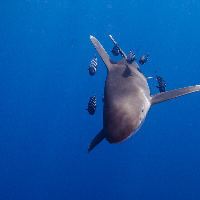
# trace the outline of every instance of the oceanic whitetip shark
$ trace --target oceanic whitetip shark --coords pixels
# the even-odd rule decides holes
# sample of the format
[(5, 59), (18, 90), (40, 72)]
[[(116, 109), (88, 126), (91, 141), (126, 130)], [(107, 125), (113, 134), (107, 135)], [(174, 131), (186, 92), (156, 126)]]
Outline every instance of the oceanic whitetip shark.
[[(124, 52), (120, 48), (120, 54), (122, 55), (123, 59), (115, 63), (109, 56), (103, 47), (98, 40), (94, 36), (90, 36), (91, 41), (105, 64), (107, 69), (107, 76), (104, 89), (104, 96), (103, 119), (103, 128), (95, 137), (90, 144), (88, 148), (88, 153), (105, 138), (110, 143), (119, 143), (124, 141), (130, 137), (138, 131), (143, 123), (148, 112), (151, 106), (155, 104), (198, 91), (200, 91), (200, 85), (192, 86), (187, 87), (165, 92), (159, 93), (154, 95), (150, 95), (150, 90), (148, 86), (147, 80), (142, 73), (137, 63), (135, 62), (129, 64), (126, 59), (127, 57)], [(110, 36), (114, 43), (116, 44), (111, 35)]]

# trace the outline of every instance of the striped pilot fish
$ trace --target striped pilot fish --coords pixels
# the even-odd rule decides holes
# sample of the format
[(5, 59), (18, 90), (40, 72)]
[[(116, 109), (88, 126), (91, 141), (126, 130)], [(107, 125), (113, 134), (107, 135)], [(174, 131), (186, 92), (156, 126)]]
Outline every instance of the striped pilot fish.
[[(156, 75), (156, 79), (158, 82), (159, 86), (155, 86), (159, 89), (160, 93), (162, 92), (165, 92), (166, 86), (165, 80), (161, 77)], [(155, 71), (155, 73), (156, 73), (156, 72)]]
[(145, 54), (140, 57), (139, 62), (141, 65), (145, 64), (147, 61), (149, 56), (149, 52), (146, 57)]
[(127, 62), (130, 64), (132, 64), (133, 61), (137, 60), (135, 57), (135, 55), (131, 50), (130, 48), (130, 53), (127, 58)]
[(90, 97), (89, 103), (88, 104), (88, 108), (85, 110), (88, 110), (88, 112), (90, 115), (94, 115), (96, 108), (96, 103), (97, 97), (96, 99), (95, 93), (93, 97)]
[(93, 58), (90, 64), (89, 68), (86, 68), (89, 70), (89, 74), (92, 76), (96, 73), (97, 67), (97, 60), (96, 55), (95, 53), (95, 58)]
[(120, 52), (120, 48), (119, 45), (115, 44), (111, 52), (112, 52), (114, 56), (118, 56)]

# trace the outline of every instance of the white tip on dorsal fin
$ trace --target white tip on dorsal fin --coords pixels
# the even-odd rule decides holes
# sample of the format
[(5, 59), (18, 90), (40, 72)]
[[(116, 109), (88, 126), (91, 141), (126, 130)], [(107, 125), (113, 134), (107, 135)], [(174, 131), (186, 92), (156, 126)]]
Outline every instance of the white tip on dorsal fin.
[(112, 66), (112, 63), (114, 63), (105, 50), (98, 40), (94, 37), (92, 36), (90, 36), (90, 39), (98, 53), (102, 59), (108, 70), (109, 71)]
[(191, 86), (187, 87), (174, 90), (160, 93), (153, 95), (151, 97), (150, 102), (151, 100), (151, 105), (152, 105), (175, 98), (191, 93), (195, 92), (200, 91), (200, 85), (195, 85), (197, 86)]

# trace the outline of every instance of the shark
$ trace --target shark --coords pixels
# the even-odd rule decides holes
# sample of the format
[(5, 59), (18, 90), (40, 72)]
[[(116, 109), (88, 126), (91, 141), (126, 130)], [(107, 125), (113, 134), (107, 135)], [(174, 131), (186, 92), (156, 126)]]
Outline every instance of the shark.
[[(103, 120), (103, 128), (95, 137), (91, 142), (88, 147), (88, 153), (95, 147), (105, 138), (109, 143), (118, 143), (122, 142), (126, 140), (136, 133), (141, 127), (151, 106), (156, 104), (194, 92), (200, 91), (200, 85), (190, 86), (173, 90), (151, 95), (149, 87), (147, 82), (148, 78), (146, 79), (135, 60), (133, 63), (128, 63), (126, 54), (120, 49), (120, 53), (123, 59), (116, 62), (111, 59), (103, 47), (98, 40), (94, 36), (90, 36), (91, 41), (104, 63), (107, 69), (107, 75), (105, 83), (104, 92)], [(110, 37), (114, 44), (116, 43), (110, 34)]]

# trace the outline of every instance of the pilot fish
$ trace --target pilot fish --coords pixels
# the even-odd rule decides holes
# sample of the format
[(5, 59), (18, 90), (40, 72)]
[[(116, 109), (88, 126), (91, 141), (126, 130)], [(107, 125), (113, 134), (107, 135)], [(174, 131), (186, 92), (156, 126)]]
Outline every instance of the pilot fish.
[(85, 110), (88, 110), (88, 112), (90, 115), (94, 115), (96, 108), (96, 103), (97, 97), (96, 99), (95, 93), (93, 97), (90, 97), (89, 103), (88, 104), (88, 108)]
[(89, 74), (92, 76), (96, 73), (97, 67), (97, 59), (95, 54), (95, 58), (93, 58), (88, 69), (89, 70)]
[(160, 93), (162, 92), (165, 92), (166, 86), (165, 80), (161, 77), (156, 75), (156, 79), (158, 82), (159, 86), (155, 86), (159, 89)]

